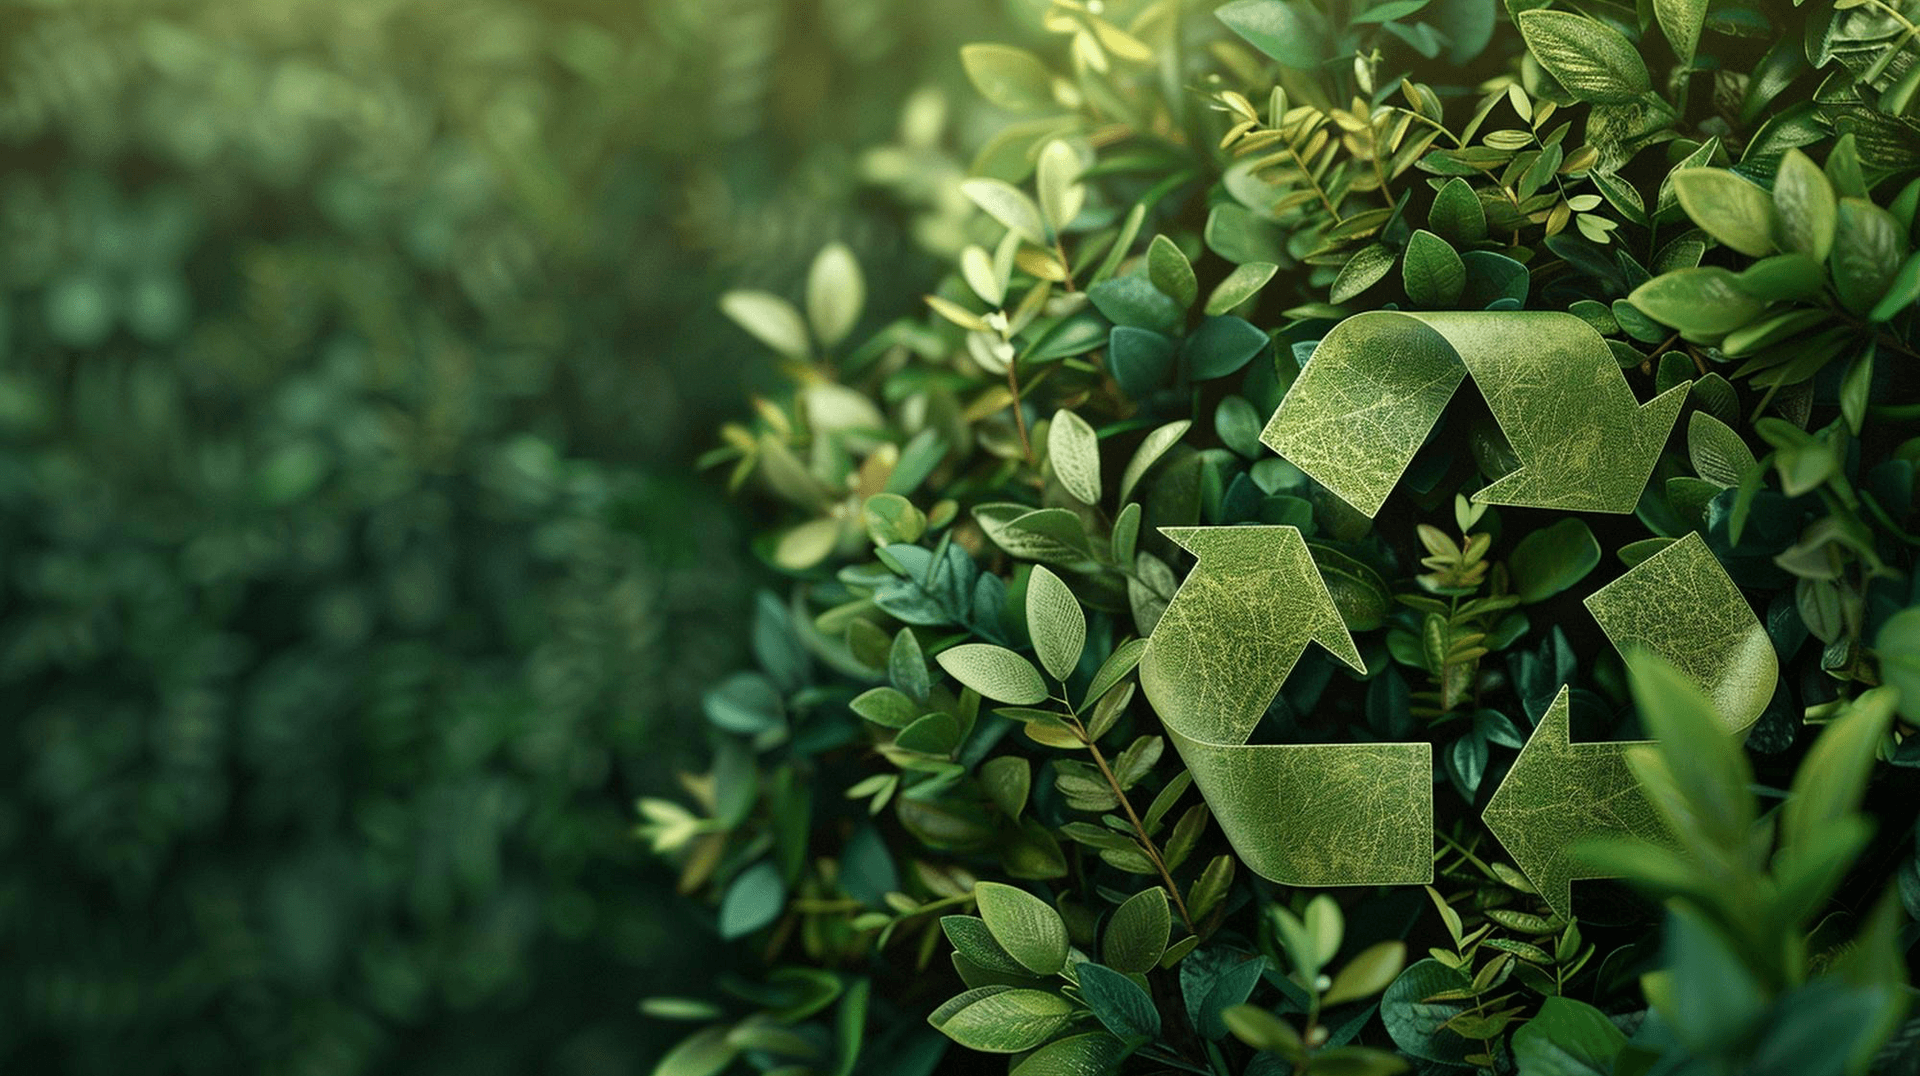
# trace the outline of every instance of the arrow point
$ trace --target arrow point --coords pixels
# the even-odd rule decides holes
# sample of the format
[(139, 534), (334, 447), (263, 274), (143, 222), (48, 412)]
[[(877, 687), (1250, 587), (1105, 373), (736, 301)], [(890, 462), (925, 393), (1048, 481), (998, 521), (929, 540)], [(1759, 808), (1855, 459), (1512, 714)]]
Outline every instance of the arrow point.
[(1570, 918), (1572, 873), (1562, 867), (1565, 849), (1557, 843), (1536, 848), (1529, 840), (1537, 835), (1534, 815), (1541, 806), (1551, 806), (1554, 797), (1541, 795), (1543, 782), (1550, 784), (1566, 776), (1554, 760), (1566, 757), (1570, 742), (1570, 690), (1563, 686), (1523, 747), (1483, 811), (1483, 821), (1522, 872), (1558, 915)]

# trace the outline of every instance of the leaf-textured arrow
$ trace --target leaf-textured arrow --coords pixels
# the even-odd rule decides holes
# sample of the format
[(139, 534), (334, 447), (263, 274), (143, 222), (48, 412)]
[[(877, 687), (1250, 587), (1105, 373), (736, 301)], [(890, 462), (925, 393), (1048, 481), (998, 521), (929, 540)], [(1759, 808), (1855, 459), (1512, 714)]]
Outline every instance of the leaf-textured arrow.
[(1246, 742), (1310, 640), (1360, 672), (1365, 668), (1299, 531), (1290, 526), (1166, 528), (1162, 532), (1199, 558), (1156, 626), (1139, 667), (1139, 681), (1233, 848), (1248, 867), (1265, 878), (1291, 885), (1417, 884), (1433, 879), (1431, 744), (1424, 743), (1293, 745), (1250, 745)]
[[(1584, 603), (1621, 654), (1647, 650), (1665, 659), (1703, 689), (1729, 733), (1741, 734), (1757, 720), (1773, 695), (1779, 668), (1769, 636), (1731, 579), (1698, 534), (1689, 534), (1590, 596)], [(1667, 837), (1650, 803), (1626, 764), (1627, 751), (1644, 740), (1570, 744), (1567, 690), (1564, 686), (1483, 811), (1483, 820), (1554, 911), (1570, 918), (1572, 881), (1605, 875), (1582, 870), (1571, 850), (1580, 840), (1626, 836), (1662, 842)]]
[(1320, 343), (1262, 433), (1262, 441), (1365, 515), (1375, 516), (1464, 377), (1471, 373), (1522, 465), (1474, 495), (1476, 502), (1577, 511), (1630, 513), (1635, 505), (1687, 394), (1683, 384), (1642, 405), (1637, 402), (1604, 339), (1580, 317), (1560, 312), (1410, 312), (1373, 311), (1341, 321)]

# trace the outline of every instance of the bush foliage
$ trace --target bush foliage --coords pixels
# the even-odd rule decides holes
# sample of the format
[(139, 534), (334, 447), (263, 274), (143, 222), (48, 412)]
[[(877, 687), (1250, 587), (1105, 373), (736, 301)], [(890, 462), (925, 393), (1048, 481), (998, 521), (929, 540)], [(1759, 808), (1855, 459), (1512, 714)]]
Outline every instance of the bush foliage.
[[(953, 265), (915, 315), (863, 314), (889, 280), (829, 245), (797, 288), (728, 292), (719, 309), (770, 351), (788, 383), (724, 429), (708, 460), (765, 513), (751, 548), (785, 583), (759, 598), (750, 635), (756, 666), (718, 680), (703, 697), (712, 761), (640, 803), (641, 832), (759, 972), (659, 991), (642, 1009), (693, 1025), (655, 1072), (921, 1073), (1003, 1062), (1016, 1073), (1911, 1073), (1918, 1055), (1905, 968), (1920, 905), (1913, 795), (1920, 758), (1914, 513), (1920, 302), (1920, 7), (1892, 0), (1860, 4), (1247, 0), (1193, 3), (1050, 0), (1013, 39), (968, 43), (959, 57), (995, 119), (964, 152), (910, 136), (867, 157), (923, 205), (976, 207), (920, 234)], [(1277, 885), (1244, 868), (1133, 679), (1144, 647), (1195, 559), (1162, 528), (1250, 523), (1298, 527), (1368, 673), (1309, 647), (1253, 733), (1261, 743), (1430, 742), (1434, 761), (1434, 885), (1316, 891)], [(1685, 407), (1621, 514), (1487, 507), (1472, 496), (1520, 468), (1526, 448), (1490, 394), (1454, 397), (1431, 434), (1405, 433), (1406, 474), (1372, 519), (1265, 446), (1266, 423), (1336, 326), (1376, 311), (1556, 311), (1612, 356), (1637, 401), (1678, 390)], [(1702, 543), (1754, 608), (1781, 675), (1742, 744), (1693, 681), (1657, 659), (1617, 655), (1581, 601), (1681, 540)], [(1563, 687), (1576, 741), (1653, 740), (1625, 756), (1666, 837), (1580, 846), (1588, 871), (1572, 918), (1556, 910), (1480, 817)]]

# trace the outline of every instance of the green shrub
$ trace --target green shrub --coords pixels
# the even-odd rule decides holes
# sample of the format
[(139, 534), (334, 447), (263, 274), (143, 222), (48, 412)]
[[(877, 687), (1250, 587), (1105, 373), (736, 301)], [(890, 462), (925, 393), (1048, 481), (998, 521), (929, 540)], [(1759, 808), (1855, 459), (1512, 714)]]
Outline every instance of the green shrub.
[[(980, 209), (925, 314), (844, 337), (845, 310), (883, 289), (828, 247), (804, 289), (730, 292), (719, 309), (778, 354), (792, 386), (724, 430), (709, 460), (767, 510), (752, 549), (790, 583), (755, 606), (755, 668), (719, 680), (705, 696), (711, 764), (640, 803), (643, 834), (762, 974), (663, 991), (642, 1008), (698, 1025), (654, 1070), (914, 1073), (1005, 1058), (1014, 1073), (1911, 1072), (1905, 955), (1915, 937), (1913, 546), (1920, 120), (1912, 5), (1507, 5), (1475, 0), (1054, 3), (1030, 47), (983, 41), (960, 52), (974, 87), (1002, 114), (961, 175), (926, 164)], [(1377, 862), (1366, 802), (1299, 802), (1287, 789), (1348, 779), (1315, 762), (1278, 788), (1256, 763), (1226, 772), (1184, 722), (1218, 705), (1262, 743), (1347, 747), (1379, 797), (1432, 795), (1432, 840), (1415, 828), (1412, 876), (1432, 850), (1433, 885), (1354, 886), (1319, 895), (1273, 881), (1287, 855)], [(1515, 754), (1555, 745), (1584, 777), (1542, 802)], [(1214, 576), (1199, 542), (1232, 523), (1279, 527)], [(1711, 588), (1716, 627), (1682, 619)]]

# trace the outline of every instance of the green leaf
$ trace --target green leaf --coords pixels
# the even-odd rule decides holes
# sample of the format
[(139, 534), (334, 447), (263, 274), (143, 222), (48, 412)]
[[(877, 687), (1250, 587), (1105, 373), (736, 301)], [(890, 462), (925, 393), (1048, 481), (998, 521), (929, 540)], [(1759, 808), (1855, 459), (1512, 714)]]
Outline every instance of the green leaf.
[(1705, 412), (1696, 410), (1690, 417), (1687, 436), (1690, 461), (1699, 477), (1722, 487), (1735, 487), (1749, 468), (1755, 466), (1755, 457), (1739, 434), (1725, 423)]
[(1345, 303), (1361, 294), (1385, 277), (1392, 268), (1395, 260), (1395, 254), (1383, 244), (1374, 243), (1355, 252), (1344, 265), (1331, 286), (1329, 299), (1336, 305)]
[[(1175, 342), (1158, 332), (1119, 324), (1110, 333), (1107, 360), (1108, 366), (1123, 394), (1132, 399), (1143, 399), (1164, 385), (1174, 371), (1176, 354)], [(1121, 499), (1125, 500), (1129, 486), (1123, 485)]]
[(1627, 1041), (1625, 1036), (1601, 1011), (1586, 1003), (1562, 996), (1550, 996), (1543, 1000), (1538, 1015), (1514, 1032), (1511, 1042), (1515, 1060), (1522, 1076), (1606, 1076), (1613, 1071), (1613, 1061)]
[(1071, 1021), (1072, 1004), (1062, 996), (1047, 991), (1001, 986), (988, 986), (969, 990), (941, 1005), (928, 1018), (929, 1023), (959, 1044), (973, 1050), (991, 1053), (1016, 1053), (1040, 1046)]
[(1120, 905), (1109, 919), (1102, 938), (1101, 955), (1109, 966), (1123, 972), (1144, 974), (1153, 968), (1164, 954), (1171, 932), (1171, 916), (1165, 891), (1155, 886), (1135, 894)]
[(1126, 1045), (1106, 1031), (1096, 1031), (1066, 1037), (1050, 1042), (1031, 1054), (1012, 1070), (1009, 1076), (1104, 1076), (1115, 1071), (1127, 1051)]
[(965, 686), (973, 689), (984, 697), (1017, 706), (1031, 705), (1043, 702), (1049, 697), (1046, 686), (1038, 670), (1029, 662), (1013, 651), (996, 645), (975, 643), (956, 646), (937, 654), (936, 659), (942, 668)]
[(1185, 340), (1182, 350), (1190, 377), (1195, 380), (1208, 380), (1237, 372), (1269, 346), (1270, 340), (1267, 334), (1243, 319), (1229, 315), (1204, 318), (1198, 328)]
[(1428, 222), (1434, 232), (1456, 246), (1472, 244), (1483, 240), (1487, 233), (1487, 221), (1484, 209), (1470, 184), (1460, 176), (1448, 180), (1436, 195), (1429, 211)]
[(1730, 171), (1714, 168), (1693, 168), (1675, 172), (1669, 177), (1678, 201), (1695, 223), (1723, 244), (1752, 257), (1762, 257), (1774, 252), (1773, 237), (1777, 230), (1773, 200), (1765, 191)]
[(1058, 680), (1065, 681), (1072, 673), (1079, 660), (1086, 636), (1085, 616), (1072, 592), (1058, 576), (1044, 566), (1034, 566), (1026, 588), (1026, 619), (1033, 646), (1043, 668)]
[(870, 689), (853, 699), (848, 705), (860, 717), (886, 728), (904, 729), (920, 716), (922, 709), (915, 701), (892, 687), (882, 686)]
[(1818, 166), (1797, 149), (1789, 149), (1781, 159), (1772, 196), (1779, 230), (1779, 243), (1784, 249), (1808, 254), (1817, 262), (1825, 263), (1832, 247), (1837, 217), (1837, 205), (1832, 186)]
[(728, 1034), (731, 1028), (723, 1024), (703, 1028), (677, 1044), (662, 1057), (652, 1071), (652, 1076), (715, 1076), (726, 1069), (738, 1055), (740, 1049), (728, 1041)]
[(862, 272), (853, 254), (844, 244), (835, 242), (824, 247), (815, 258), (810, 268), (806, 293), (808, 315), (815, 337), (824, 348), (832, 348), (844, 340), (857, 323), (865, 303), (865, 287)]
[(1251, 1004), (1240, 1004), (1227, 1009), (1222, 1015), (1225, 1025), (1234, 1036), (1256, 1050), (1277, 1055), (1284, 1059), (1297, 1063), (1307, 1057), (1304, 1041), (1293, 1026), (1274, 1014)]
[(1070, 495), (1087, 505), (1097, 504), (1101, 496), (1101, 483), (1098, 438), (1091, 426), (1071, 411), (1062, 409), (1055, 412), (1049, 427), (1047, 444), (1048, 458), (1055, 475)]
[(1400, 973), (1405, 961), (1406, 945), (1403, 941), (1394, 940), (1377, 943), (1358, 954), (1337, 973), (1322, 998), (1323, 1008), (1371, 996), (1385, 989)]
[(718, 302), (724, 314), (760, 341), (787, 358), (804, 361), (811, 354), (806, 325), (793, 305), (783, 298), (763, 291), (735, 290), (723, 294)]
[(1684, 849), (1733, 849), (1742, 847), (1754, 818), (1753, 801), (1746, 788), (1752, 776), (1743, 750), (1694, 681), (1666, 661), (1643, 651), (1628, 656), (1631, 689), (1644, 724), (1655, 741), (1652, 747), (1630, 749), (1627, 760)]
[(1875, 323), (1885, 323), (1920, 302), (1920, 250), (1909, 256), (1888, 286), (1886, 291), (1868, 314), (1868, 320)]
[(1866, 315), (1891, 288), (1909, 253), (1909, 245), (1897, 220), (1885, 210), (1863, 199), (1843, 197), (1839, 204), (1834, 243), (1829, 263), (1834, 289), (1844, 306), (1855, 315)]
[(1673, 985), (1660, 1009), (1676, 1038), (1696, 1055), (1709, 1055), (1743, 1041), (1748, 1041), (1765, 1009), (1765, 992), (1741, 958), (1736, 946), (1704, 914), (1685, 901), (1670, 904), (1666, 932), (1666, 953)]
[(977, 90), (991, 103), (1014, 112), (1031, 112), (1053, 107), (1050, 73), (1036, 56), (1024, 49), (1000, 44), (977, 43), (963, 46), (960, 53), (966, 73)]
[(980, 913), (996, 941), (1027, 970), (1037, 975), (1051, 975), (1064, 968), (1068, 950), (1067, 928), (1063, 919), (1050, 905), (1022, 889), (999, 883), (983, 881), (975, 884), (974, 895)]
[(990, 178), (975, 178), (962, 181), (962, 190), (974, 203), (1000, 223), (1026, 240), (1040, 246), (1047, 245), (1044, 224), (1038, 207), (1023, 193), (1004, 181)]
[(1156, 235), (1150, 244), (1147, 256), (1150, 280), (1156, 288), (1184, 308), (1190, 307), (1197, 297), (1197, 282), (1192, 266), (1183, 252), (1166, 235)]
[(1462, 1010), (1462, 1006), (1454, 1002), (1426, 1000), (1443, 993), (1466, 990), (1470, 985), (1469, 977), (1433, 959), (1424, 959), (1410, 966), (1388, 987), (1380, 1002), (1380, 1018), (1393, 1042), (1406, 1054), (1426, 1060), (1459, 1065), (1466, 1056), (1481, 1049), (1481, 1043), (1470, 1042), (1447, 1026)]
[(1913, 607), (1894, 614), (1882, 625), (1874, 641), (1875, 654), (1879, 660), (1882, 682), (1900, 692), (1898, 711), (1910, 721), (1920, 717), (1920, 607)]
[(1043, 216), (1056, 235), (1063, 231), (1078, 215), (1085, 201), (1086, 188), (1077, 181), (1082, 169), (1081, 158), (1067, 142), (1057, 139), (1047, 143), (1040, 153), (1036, 171), (1036, 185)]
[(787, 890), (778, 870), (772, 862), (764, 861), (744, 870), (730, 883), (722, 900), (718, 915), (718, 927), (723, 938), (733, 939), (749, 934), (773, 922), (783, 909)]
[(1235, 395), (1230, 395), (1222, 398), (1215, 411), (1215, 431), (1227, 447), (1243, 457), (1258, 459), (1265, 454), (1260, 439), (1263, 423), (1259, 415), (1245, 398)]
[(956, 952), (980, 968), (1003, 975), (1028, 977), (1029, 971), (1009, 954), (995, 939), (984, 921), (976, 916), (949, 915), (940, 917), (940, 926)]
[(896, 635), (889, 649), (888, 662), (889, 680), (895, 688), (914, 700), (925, 701), (928, 697), (931, 685), (923, 651), (911, 629), (903, 627)]
[(1443, 309), (1453, 306), (1459, 299), (1466, 282), (1466, 270), (1460, 256), (1444, 239), (1427, 230), (1416, 230), (1409, 241), (1403, 257), (1402, 270), (1405, 289), (1409, 299), (1418, 306), (1433, 309)]
[(1708, 0), (1653, 0), (1653, 10), (1663, 33), (1683, 65), (1690, 63), (1694, 55), (1707, 12)]
[(1215, 316), (1226, 314), (1254, 295), (1272, 279), (1278, 268), (1273, 262), (1251, 261), (1237, 266), (1211, 293), (1204, 308), (1204, 314)]
[(1537, 9), (1521, 11), (1515, 19), (1530, 52), (1577, 99), (1597, 103), (1628, 103), (1651, 89), (1650, 75), (1636, 48), (1623, 35), (1598, 21), (1568, 12)]
[(1278, 0), (1234, 0), (1216, 9), (1215, 15), (1227, 26), (1263, 53), (1288, 67), (1304, 70), (1316, 69), (1322, 58), (1322, 38), (1316, 27), (1307, 22), (1296, 5)]
[(1095, 963), (1081, 963), (1076, 968), (1082, 997), (1097, 1019), (1116, 1036), (1124, 1040), (1139, 1038), (1153, 1039), (1159, 1035), (1161, 1028), (1159, 1013), (1148, 993), (1121, 972)]
[(1719, 267), (1699, 267), (1669, 272), (1640, 285), (1627, 297), (1633, 307), (1656, 321), (1691, 335), (1717, 336), (1742, 327), (1762, 314), (1767, 304), (1747, 295), (1737, 287), (1735, 274)]
[(1017, 819), (1024, 809), (1031, 790), (1031, 768), (1027, 759), (1017, 756), (999, 756), (983, 762), (978, 770), (981, 784), (997, 807), (1010, 818)]
[(1122, 503), (1128, 502), (1138, 482), (1161, 456), (1181, 439), (1191, 427), (1191, 420), (1181, 419), (1156, 428), (1145, 437), (1124, 470), (1118, 493), (1118, 500)]
[(1797, 851), (1813, 847), (1826, 826), (1857, 812), (1879, 747), (1890, 728), (1900, 694), (1897, 689), (1880, 686), (1856, 697), (1837, 718), (1825, 726), (1796, 772), (1790, 796), (1781, 812), (1781, 835), (1784, 848)]
[[(1088, 299), (1101, 314), (1116, 325), (1162, 333), (1177, 331), (1185, 317), (1182, 306), (1154, 287), (1146, 276), (1137, 274), (1112, 278), (1089, 287), (1086, 292)], [(1158, 387), (1151, 383), (1147, 388)]]

